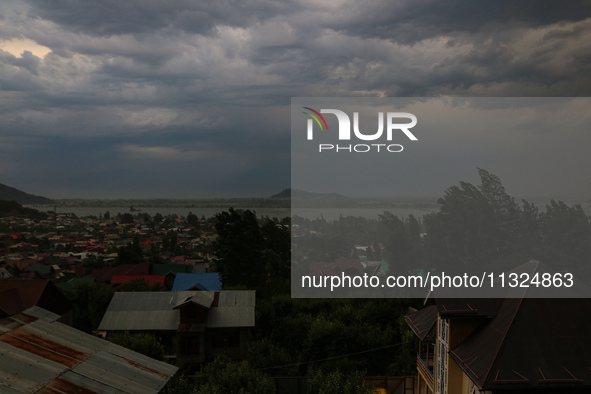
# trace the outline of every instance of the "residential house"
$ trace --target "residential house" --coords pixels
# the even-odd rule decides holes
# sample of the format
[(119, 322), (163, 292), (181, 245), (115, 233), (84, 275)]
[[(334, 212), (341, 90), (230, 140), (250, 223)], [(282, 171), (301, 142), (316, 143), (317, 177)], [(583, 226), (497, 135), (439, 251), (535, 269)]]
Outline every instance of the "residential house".
[(505, 394), (528, 393), (552, 394), (591, 393), (591, 300), (587, 298), (565, 299), (523, 298), (501, 299), (430, 299), (426, 307), (407, 316), (406, 320), (419, 339), (419, 351), (417, 355), (418, 383), (417, 394), (429, 393), (454, 394)]
[(110, 282), (112, 286), (117, 286), (129, 283), (133, 281), (140, 280), (144, 281), (147, 285), (154, 285), (158, 284), (164, 287), (165, 275), (113, 275)]
[(20, 300), (9, 300), (13, 303), (22, 303), (25, 309), (35, 306), (43, 308), (60, 316), (60, 321), (67, 324), (72, 324), (73, 315), (73, 307), (69, 301), (50, 280), (22, 279), (2, 279), (0, 282), (0, 291), (9, 290), (16, 290), (10, 293), (10, 297), (15, 298), (20, 298)]
[(177, 359), (180, 364), (200, 364), (213, 357), (223, 354), (234, 359), (242, 359), (246, 357), (250, 330), (255, 324), (255, 291), (183, 291), (161, 292), (116, 292), (99, 326), (99, 330), (109, 333), (121, 331), (153, 333), (163, 346), (168, 357)]
[(111, 283), (113, 276), (122, 275), (148, 275), (150, 270), (150, 263), (139, 263), (137, 264), (123, 264), (118, 266), (112, 267), (106, 267), (93, 269), (90, 275), (95, 278), (97, 282)]

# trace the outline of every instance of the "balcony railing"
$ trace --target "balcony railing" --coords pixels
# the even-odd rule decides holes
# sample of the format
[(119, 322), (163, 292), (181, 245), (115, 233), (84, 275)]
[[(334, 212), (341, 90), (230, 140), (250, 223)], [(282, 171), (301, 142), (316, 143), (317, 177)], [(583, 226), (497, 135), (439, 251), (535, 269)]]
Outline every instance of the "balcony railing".
[(426, 361), (422, 358), (420, 354), (417, 354), (417, 368), (421, 376), (430, 388), (432, 391), (434, 387), (434, 377), (432, 367), (433, 355), (429, 355), (430, 357), (429, 362), (430, 366), (427, 365)]

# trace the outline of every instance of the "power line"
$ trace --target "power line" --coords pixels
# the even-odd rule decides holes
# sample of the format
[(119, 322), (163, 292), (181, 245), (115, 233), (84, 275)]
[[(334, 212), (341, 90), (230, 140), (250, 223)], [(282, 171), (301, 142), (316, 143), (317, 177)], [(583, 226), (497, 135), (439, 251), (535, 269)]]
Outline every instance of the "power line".
[(308, 361), (301, 362), (297, 363), (270, 367), (261, 368), (261, 370), (273, 369), (289, 367), (303, 365), (317, 362), (333, 360), (361, 354), (369, 353), (398, 346), (412, 342), (410, 341), (402, 342), (378, 348), (352, 353), (320, 359)]

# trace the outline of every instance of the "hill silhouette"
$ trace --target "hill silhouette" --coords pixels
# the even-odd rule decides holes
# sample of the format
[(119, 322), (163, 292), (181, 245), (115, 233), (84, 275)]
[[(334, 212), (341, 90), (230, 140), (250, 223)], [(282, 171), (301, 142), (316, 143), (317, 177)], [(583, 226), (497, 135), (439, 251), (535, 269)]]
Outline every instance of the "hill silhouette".
[(36, 205), (54, 204), (55, 202), (45, 197), (33, 195), (14, 188), (0, 183), (0, 200), (14, 201), (20, 204), (31, 205), (35, 204)]
[(34, 219), (43, 219), (47, 217), (47, 214), (31, 208), (24, 207), (20, 204), (14, 201), (10, 201), (0, 200), (0, 217), (10, 217), (12, 216), (24, 218), (23, 217)]

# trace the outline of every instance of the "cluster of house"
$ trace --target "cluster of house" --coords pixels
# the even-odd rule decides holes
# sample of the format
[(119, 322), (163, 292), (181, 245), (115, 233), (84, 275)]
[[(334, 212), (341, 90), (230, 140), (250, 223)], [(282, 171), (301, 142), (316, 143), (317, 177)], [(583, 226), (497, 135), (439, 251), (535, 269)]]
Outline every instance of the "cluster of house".
[[(152, 228), (140, 223), (119, 224), (114, 221), (83, 219), (66, 215), (59, 215), (49, 220), (35, 220), (16, 218), (0, 219), (7, 231), (0, 233), (0, 391), (21, 392), (132, 392), (142, 393), (158, 392), (178, 368), (156, 361), (101, 339), (117, 332), (148, 333), (153, 334), (167, 359), (176, 365), (198, 365), (220, 354), (239, 359), (245, 358), (249, 333), (255, 322), (255, 291), (223, 291), (218, 272), (212, 272), (212, 256), (206, 252), (216, 234), (204, 230), (198, 236), (180, 220), (173, 222), (178, 255), (165, 250), (158, 255), (160, 263), (144, 262), (114, 265), (118, 248), (138, 239), (143, 254), (159, 249), (172, 227)], [(116, 292), (96, 333), (89, 335), (71, 328), (73, 308), (63, 292), (85, 282), (102, 282), (116, 287), (135, 280), (142, 280), (149, 284), (161, 284), (161, 292)], [(84, 262), (90, 257), (101, 262), (101, 267), (89, 267)]]
[[(167, 282), (160, 278), (147, 278), (148, 274), (159, 276), (178, 273), (196, 273), (213, 272), (213, 257), (208, 248), (217, 236), (211, 231), (203, 231), (197, 234), (182, 219), (177, 219), (172, 223), (159, 224), (152, 226), (137, 221), (130, 223), (119, 223), (114, 220), (102, 220), (77, 217), (73, 215), (56, 215), (48, 220), (36, 220), (12, 217), (0, 218), (0, 226), (6, 230), (0, 232), (0, 278), (15, 277), (33, 279), (49, 279), (59, 282), (65, 282), (74, 278), (87, 278), (91, 277), (100, 282), (110, 283), (114, 276), (121, 281), (120, 275), (142, 275), (148, 281), (171, 285), (170, 278)], [(127, 245), (137, 239), (144, 256), (157, 251), (159, 264), (144, 265), (138, 264), (113, 266), (117, 261), (118, 249)], [(171, 230), (175, 232), (175, 251), (163, 250), (162, 246)], [(101, 267), (84, 266), (84, 261), (89, 258), (100, 259)]]

